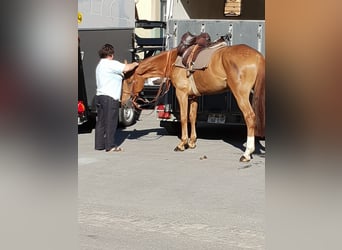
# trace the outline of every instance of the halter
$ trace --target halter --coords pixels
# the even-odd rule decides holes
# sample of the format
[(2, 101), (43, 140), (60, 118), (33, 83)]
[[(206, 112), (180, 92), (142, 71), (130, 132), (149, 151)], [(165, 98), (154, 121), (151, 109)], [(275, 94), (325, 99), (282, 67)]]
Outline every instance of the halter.
[[(142, 107), (150, 105), (152, 103), (156, 103), (158, 99), (166, 94), (169, 90), (171, 84), (170, 77), (169, 78), (171, 71), (171, 64), (169, 67), (171, 55), (169, 50), (167, 53), (166, 65), (163, 76), (164, 80), (166, 77), (166, 81), (161, 83), (157, 93), (155, 97), (151, 101), (147, 101), (137, 95), (134, 95), (133, 91), (128, 92), (123, 91), (123, 93), (130, 94), (132, 101), (132, 103), (136, 109), (138, 109), (142, 110)], [(143, 102), (143, 104), (138, 104), (138, 100)], [(135, 79), (134, 81), (130, 84), (134, 84)]]
[[(130, 99), (131, 99), (133, 106), (137, 109), (142, 109), (138, 106), (140, 105), (136, 102), (139, 100), (146, 101), (144, 100), (137, 95), (134, 95), (133, 91), (131, 90), (132, 91), (128, 91), (122, 90), (122, 93), (127, 94), (129, 94), (130, 98), (127, 101)], [(130, 84), (134, 84), (134, 80), (135, 81), (134, 79)]]

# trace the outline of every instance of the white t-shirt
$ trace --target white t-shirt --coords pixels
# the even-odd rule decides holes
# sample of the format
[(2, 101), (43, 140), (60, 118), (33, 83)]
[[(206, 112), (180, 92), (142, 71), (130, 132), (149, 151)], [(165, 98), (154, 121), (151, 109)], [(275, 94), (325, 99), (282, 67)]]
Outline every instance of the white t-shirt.
[(96, 68), (96, 80), (97, 88), (96, 95), (106, 95), (111, 97), (116, 100), (119, 100), (121, 97), (122, 82), (123, 76), (123, 71), (125, 66), (126, 65), (116, 60), (112, 60), (105, 58), (101, 58)]

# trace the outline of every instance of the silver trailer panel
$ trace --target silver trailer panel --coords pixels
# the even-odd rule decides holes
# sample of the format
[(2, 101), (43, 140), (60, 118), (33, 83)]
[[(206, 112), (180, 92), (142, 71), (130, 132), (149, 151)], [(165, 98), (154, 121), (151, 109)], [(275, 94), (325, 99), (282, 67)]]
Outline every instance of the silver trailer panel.
[[(265, 55), (265, 20), (221, 20), (207, 19), (185, 20), (178, 20), (170, 19), (167, 24), (167, 49), (176, 48), (183, 34), (187, 32), (197, 35), (203, 32), (209, 33), (212, 41), (218, 39), (222, 36), (229, 35), (228, 45), (246, 44), (254, 48)], [(198, 102), (197, 123), (213, 123), (231, 125), (241, 125), (245, 124), (243, 116), (232, 93), (229, 91), (225, 93), (212, 95), (204, 95), (198, 98)], [(161, 126), (171, 131), (179, 122), (180, 116), (180, 110), (178, 102), (176, 98), (174, 88), (171, 88), (169, 92), (165, 97), (163, 102), (167, 108), (166, 109), (172, 113), (171, 119), (167, 119), (161, 120)], [(250, 97), (252, 98), (252, 93)]]
[(265, 20), (213, 20), (209, 19), (183, 20), (172, 20), (172, 19), (168, 21), (167, 30), (168, 39), (167, 40), (167, 49), (176, 47), (179, 43), (182, 35), (187, 32), (190, 32), (197, 35), (203, 32), (207, 32), (211, 37), (212, 41), (218, 39), (222, 36), (228, 35), (230, 38), (230, 45), (239, 44), (246, 44), (256, 49), (265, 55)]

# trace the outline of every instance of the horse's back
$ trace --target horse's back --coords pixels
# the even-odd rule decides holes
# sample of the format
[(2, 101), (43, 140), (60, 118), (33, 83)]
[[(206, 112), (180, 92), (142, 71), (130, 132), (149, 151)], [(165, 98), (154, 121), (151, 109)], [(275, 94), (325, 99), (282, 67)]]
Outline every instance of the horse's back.
[[(227, 46), (219, 49), (211, 59), (209, 67), (214, 68), (220, 68), (228, 74), (237, 73), (242, 71), (240, 70), (246, 70), (254, 72), (260, 71), (264, 71), (265, 65), (265, 60), (263, 56), (260, 52), (253, 48), (245, 44), (237, 44), (239, 45)], [(252, 74), (251, 72), (247, 74)]]
[(221, 52), (225, 54), (225, 56), (228, 56), (232, 58), (237, 58), (244, 59), (255, 58), (259, 60), (259, 58), (260, 58), (264, 59), (263, 55), (258, 51), (252, 47), (248, 45), (244, 44), (236, 44), (238, 45), (227, 46), (222, 49)]

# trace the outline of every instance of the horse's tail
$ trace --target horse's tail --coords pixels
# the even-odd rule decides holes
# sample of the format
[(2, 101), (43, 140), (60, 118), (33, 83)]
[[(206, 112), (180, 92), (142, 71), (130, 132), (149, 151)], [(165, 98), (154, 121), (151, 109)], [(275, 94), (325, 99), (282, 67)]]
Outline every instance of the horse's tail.
[(256, 116), (256, 126), (255, 135), (260, 137), (264, 137), (265, 135), (265, 61), (264, 57), (261, 56), (259, 60), (258, 69), (258, 70), (255, 83), (254, 90), (252, 105)]

